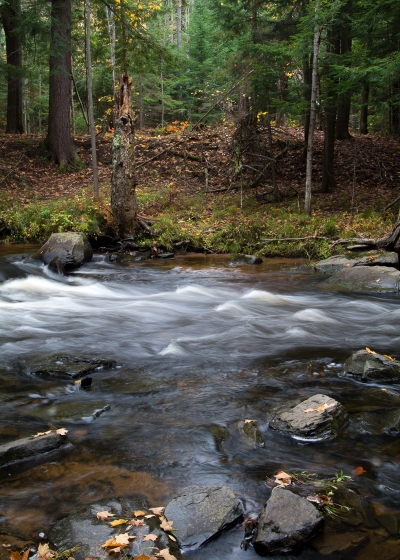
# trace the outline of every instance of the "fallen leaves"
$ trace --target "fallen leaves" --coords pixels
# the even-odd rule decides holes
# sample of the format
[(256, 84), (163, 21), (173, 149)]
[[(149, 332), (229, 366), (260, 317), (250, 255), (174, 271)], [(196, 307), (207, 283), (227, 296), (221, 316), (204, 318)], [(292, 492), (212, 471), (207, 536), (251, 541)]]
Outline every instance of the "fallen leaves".
[(313, 503), (316, 503), (317, 505), (322, 507), (328, 505), (333, 505), (333, 502), (331, 497), (323, 494), (316, 495), (318, 494), (313, 494), (308, 496), (307, 495), (307, 500)]
[(284, 487), (290, 485), (292, 481), (291, 476), (283, 471), (279, 471), (275, 476), (274, 474), (275, 481), (278, 486)]
[(165, 560), (176, 560), (176, 557), (170, 553), (168, 549), (163, 549), (158, 552), (157, 555)]
[(21, 554), (19, 552), (15, 551), (11, 551), (10, 554), (10, 560), (28, 560), (29, 552), (30, 552), (29, 548), (26, 550)]
[(39, 544), (38, 547), (38, 554), (40, 558), (44, 558), (48, 559), (53, 558), (57, 556), (57, 553), (49, 548), (49, 544), (47, 543), (45, 544)]
[(328, 405), (326, 402), (325, 404), (320, 406), (316, 408), (308, 408), (303, 411), (305, 413), (317, 412), (319, 413), (334, 407), (336, 403), (332, 403)]
[(370, 349), (370, 348), (366, 347), (366, 351), (371, 354), (375, 355), (378, 354)]
[(359, 475), (359, 476), (365, 473), (366, 472), (367, 472), (362, 466), (358, 466), (360, 467), (355, 468), (353, 472), (357, 475)]
[(101, 520), (108, 520), (109, 517), (114, 517), (114, 513), (113, 515), (109, 510), (105, 511), (97, 512), (96, 517)]
[(145, 517), (146, 515), (146, 513), (140, 510), (135, 510), (134, 513), (135, 516), (138, 517)]
[(172, 531), (173, 529), (172, 524), (173, 526), (173, 521), (169, 522), (163, 515), (160, 519), (161, 523), (160, 524), (160, 528), (161, 528), (166, 532)]
[(152, 533), (148, 534), (143, 537), (143, 541), (152, 541), (154, 542), (159, 537), (155, 534), (150, 534)]
[(39, 432), (31, 437), (35, 438), (51, 434), (53, 430), (54, 431), (58, 434), (64, 436), (66, 436), (68, 432), (68, 430), (64, 428), (59, 428), (61, 429), (53, 429), (43, 432)]
[(123, 519), (120, 519), (112, 521), (108, 524), (112, 527), (115, 527), (120, 525), (128, 523), (127, 522), (127, 520)]
[(153, 512), (156, 515), (160, 516), (164, 513), (165, 509), (165, 507), (155, 507), (153, 508), (149, 508), (149, 510)]
[(112, 537), (100, 546), (103, 548), (118, 547), (118, 546), (123, 547), (127, 546), (130, 544), (130, 540), (132, 540), (136, 538), (135, 536), (130, 535), (127, 533), (122, 533)]
[(133, 519), (129, 521), (128, 520), (127, 525), (134, 526), (144, 526), (145, 524), (143, 520), (139, 520)]

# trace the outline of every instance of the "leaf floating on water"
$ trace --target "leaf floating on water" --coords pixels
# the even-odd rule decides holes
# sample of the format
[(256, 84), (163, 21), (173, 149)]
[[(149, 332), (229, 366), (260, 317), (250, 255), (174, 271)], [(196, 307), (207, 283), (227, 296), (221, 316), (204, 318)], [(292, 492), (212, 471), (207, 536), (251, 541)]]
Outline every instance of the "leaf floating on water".
[(29, 555), (30, 549), (28, 548), (29, 549), (25, 550), (23, 554), (18, 553), (20, 552), (14, 551), (10, 551), (10, 560), (27, 560)]
[(143, 541), (152, 541), (154, 542), (158, 537), (157, 535), (153, 534), (148, 534), (143, 537)]
[(365, 473), (366, 472), (368, 472), (361, 466), (356, 468), (355, 467), (354, 473), (358, 475), (361, 475)]
[(109, 525), (113, 527), (128, 523), (127, 522), (127, 520), (123, 519), (119, 519), (110, 522)]
[(134, 514), (137, 517), (142, 517), (140, 516), (145, 517), (146, 515), (146, 513), (140, 510), (136, 510), (135, 509)]
[(275, 482), (280, 486), (287, 486), (291, 484), (291, 476), (283, 471), (279, 471), (275, 476), (274, 474)]
[(110, 517), (114, 517), (115, 515), (110, 512), (111, 511), (107, 511), (109, 510), (105, 511), (97, 512), (96, 517), (101, 520), (106, 520)]
[(154, 514), (159, 516), (163, 514), (165, 510), (165, 507), (153, 507), (155, 508), (150, 508), (148, 509), (154, 513)]

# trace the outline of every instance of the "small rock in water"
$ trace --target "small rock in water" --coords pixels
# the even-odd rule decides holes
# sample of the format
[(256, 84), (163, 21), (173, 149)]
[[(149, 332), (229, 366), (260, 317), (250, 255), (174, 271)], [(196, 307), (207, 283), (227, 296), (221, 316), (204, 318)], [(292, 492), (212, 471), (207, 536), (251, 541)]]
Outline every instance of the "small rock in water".
[(295, 551), (321, 529), (324, 522), (324, 516), (305, 498), (294, 494), (288, 490), (277, 487), (272, 490), (270, 498), (259, 515), (257, 531), (252, 543), (257, 554), (264, 556), (268, 554), (280, 554)]
[(319, 441), (329, 439), (336, 437), (339, 431), (348, 422), (348, 416), (346, 411), (340, 403), (331, 397), (321, 394), (317, 394), (296, 405), (286, 406), (280, 409), (275, 415), (270, 423), (270, 428), (291, 436), (296, 439), (307, 441)]
[(351, 376), (362, 382), (380, 382), (387, 383), (400, 381), (400, 361), (394, 359), (388, 356), (382, 355), (368, 349), (356, 351), (345, 363), (345, 367), (342, 376)]
[(205, 487), (191, 486), (182, 491), (180, 495), (168, 504), (164, 514), (168, 521), (172, 521), (174, 530), (181, 546), (185, 550), (195, 549), (216, 536), (222, 531), (229, 528), (242, 519), (244, 511), (243, 504), (228, 487), (216, 486)]

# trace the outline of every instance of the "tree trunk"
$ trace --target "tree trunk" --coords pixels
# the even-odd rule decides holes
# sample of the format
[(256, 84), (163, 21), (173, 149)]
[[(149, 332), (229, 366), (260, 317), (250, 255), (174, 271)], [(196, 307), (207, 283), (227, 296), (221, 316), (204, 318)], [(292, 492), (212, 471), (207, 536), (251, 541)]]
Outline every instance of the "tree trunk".
[(176, 33), (177, 46), (178, 52), (181, 53), (182, 51), (182, 0), (177, 0), (177, 8), (176, 25), (177, 35)]
[(140, 227), (137, 215), (136, 186), (134, 146), (134, 125), (135, 119), (131, 99), (131, 86), (128, 75), (125, 71), (120, 78), (120, 88), (116, 95), (115, 114), (115, 129), (113, 143), (113, 161), (111, 202), (112, 210), (118, 229), (119, 234), (122, 238), (135, 234)]
[(98, 174), (96, 143), (96, 133), (94, 121), (93, 98), (92, 89), (93, 91), (91, 48), (91, 25), (90, 27), (91, 9), (90, 0), (85, 0), (85, 12), (86, 34), (86, 61), (87, 83), (88, 107), (89, 124), (91, 137), (92, 159), (92, 165), (94, 185), (94, 194), (96, 197), (99, 195)]
[(368, 134), (368, 109), (369, 97), (370, 87), (369, 82), (364, 82), (362, 88), (361, 100), (360, 121), (360, 134)]
[(23, 86), (22, 77), (22, 47), (21, 36), (17, 30), (21, 16), (21, 11), (20, 0), (8, 0), (8, 2), (4, 2), (1, 8), (1, 17), (6, 39), (7, 71), (7, 120), (6, 133), (24, 133), (23, 118), (23, 113), (22, 90)]
[(391, 95), (390, 103), (391, 111), (391, 125), (390, 130), (392, 134), (400, 135), (400, 101), (399, 97), (400, 93), (400, 81), (397, 80), (392, 82)]
[[(351, 135), (349, 131), (349, 124), (351, 105), (351, 92), (346, 92), (340, 97), (339, 101), (337, 118), (336, 131), (336, 139), (341, 140), (350, 139)], [(341, 55), (345, 54), (351, 51), (352, 47), (352, 41), (351, 37), (342, 37), (341, 42), (340, 51)]]
[(305, 59), (303, 70), (304, 82), (304, 91), (303, 96), (305, 101), (307, 105), (306, 111), (304, 115), (304, 147), (302, 159), (306, 162), (307, 154), (307, 149), (309, 133), (310, 119), (310, 107), (312, 87), (312, 76), (313, 60), (312, 56)]
[(50, 69), (49, 109), (47, 147), (54, 162), (59, 164), (61, 170), (65, 171), (73, 164), (79, 161), (76, 155), (70, 130), (71, 84), (71, 0), (52, 0), (51, 17)]
[(313, 49), (312, 75), (311, 86), (310, 120), (309, 125), (309, 132), (307, 142), (306, 173), (305, 202), (305, 213), (311, 216), (311, 198), (312, 176), (312, 158), (313, 154), (314, 132), (316, 110), (316, 106), (318, 82), (318, 59), (320, 44), (321, 31), (317, 21), (319, 6), (319, 2), (317, 2), (315, 6), (315, 17), (316, 21), (314, 34)]

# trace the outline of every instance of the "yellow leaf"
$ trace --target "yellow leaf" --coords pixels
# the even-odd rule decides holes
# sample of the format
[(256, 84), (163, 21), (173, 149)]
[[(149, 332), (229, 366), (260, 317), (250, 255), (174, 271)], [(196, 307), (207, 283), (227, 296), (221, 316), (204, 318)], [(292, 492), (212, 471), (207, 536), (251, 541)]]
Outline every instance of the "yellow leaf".
[(143, 516), (143, 518), (146, 514), (146, 513), (140, 510), (135, 510), (134, 513), (135, 516), (138, 517)]
[(384, 357), (392, 361), (397, 361), (395, 359), (388, 355), (384, 355)]
[(154, 542), (158, 537), (157, 535), (153, 534), (148, 534), (143, 537), (143, 541), (152, 541)]
[(279, 484), (279, 485), (286, 486), (291, 484), (291, 476), (283, 471), (279, 471), (275, 476), (274, 474), (275, 482)]
[(369, 348), (367, 347), (366, 347), (366, 350), (367, 352), (375, 355), (377, 353), (373, 351)]
[(113, 515), (110, 511), (100, 511), (102, 512), (97, 512), (96, 517), (101, 520), (106, 520), (110, 517), (114, 517), (114, 513)]
[(154, 514), (159, 516), (163, 514), (165, 510), (165, 507), (153, 507), (155, 508), (150, 508), (148, 509), (154, 513)]
[(51, 430), (44, 432), (39, 432), (35, 435), (32, 436), (35, 438), (42, 436), (47, 435), (51, 433)]
[(163, 530), (167, 532), (173, 530), (172, 524), (173, 526), (173, 521), (169, 522), (165, 517), (161, 517), (161, 521), (160, 526)]
[(61, 428), (56, 430), (56, 433), (60, 435), (67, 435), (68, 431), (68, 430), (64, 428)]
[(321, 407), (317, 407), (316, 411), (318, 412), (322, 412), (322, 411), (326, 410), (335, 406), (335, 403), (331, 403), (329, 406), (326, 402), (325, 404), (320, 406)]
[(115, 520), (109, 523), (109, 525), (113, 527), (128, 523), (127, 522), (127, 520), (123, 519), (117, 519), (119, 520)]
[(106, 542), (101, 545), (102, 548), (112, 547), (117, 545), (118, 543), (116, 542), (114, 537), (111, 538), (106, 541)]
[(169, 550), (167, 549), (163, 549), (158, 552), (158, 556), (160, 556), (165, 560), (176, 560), (176, 557), (170, 554)]

